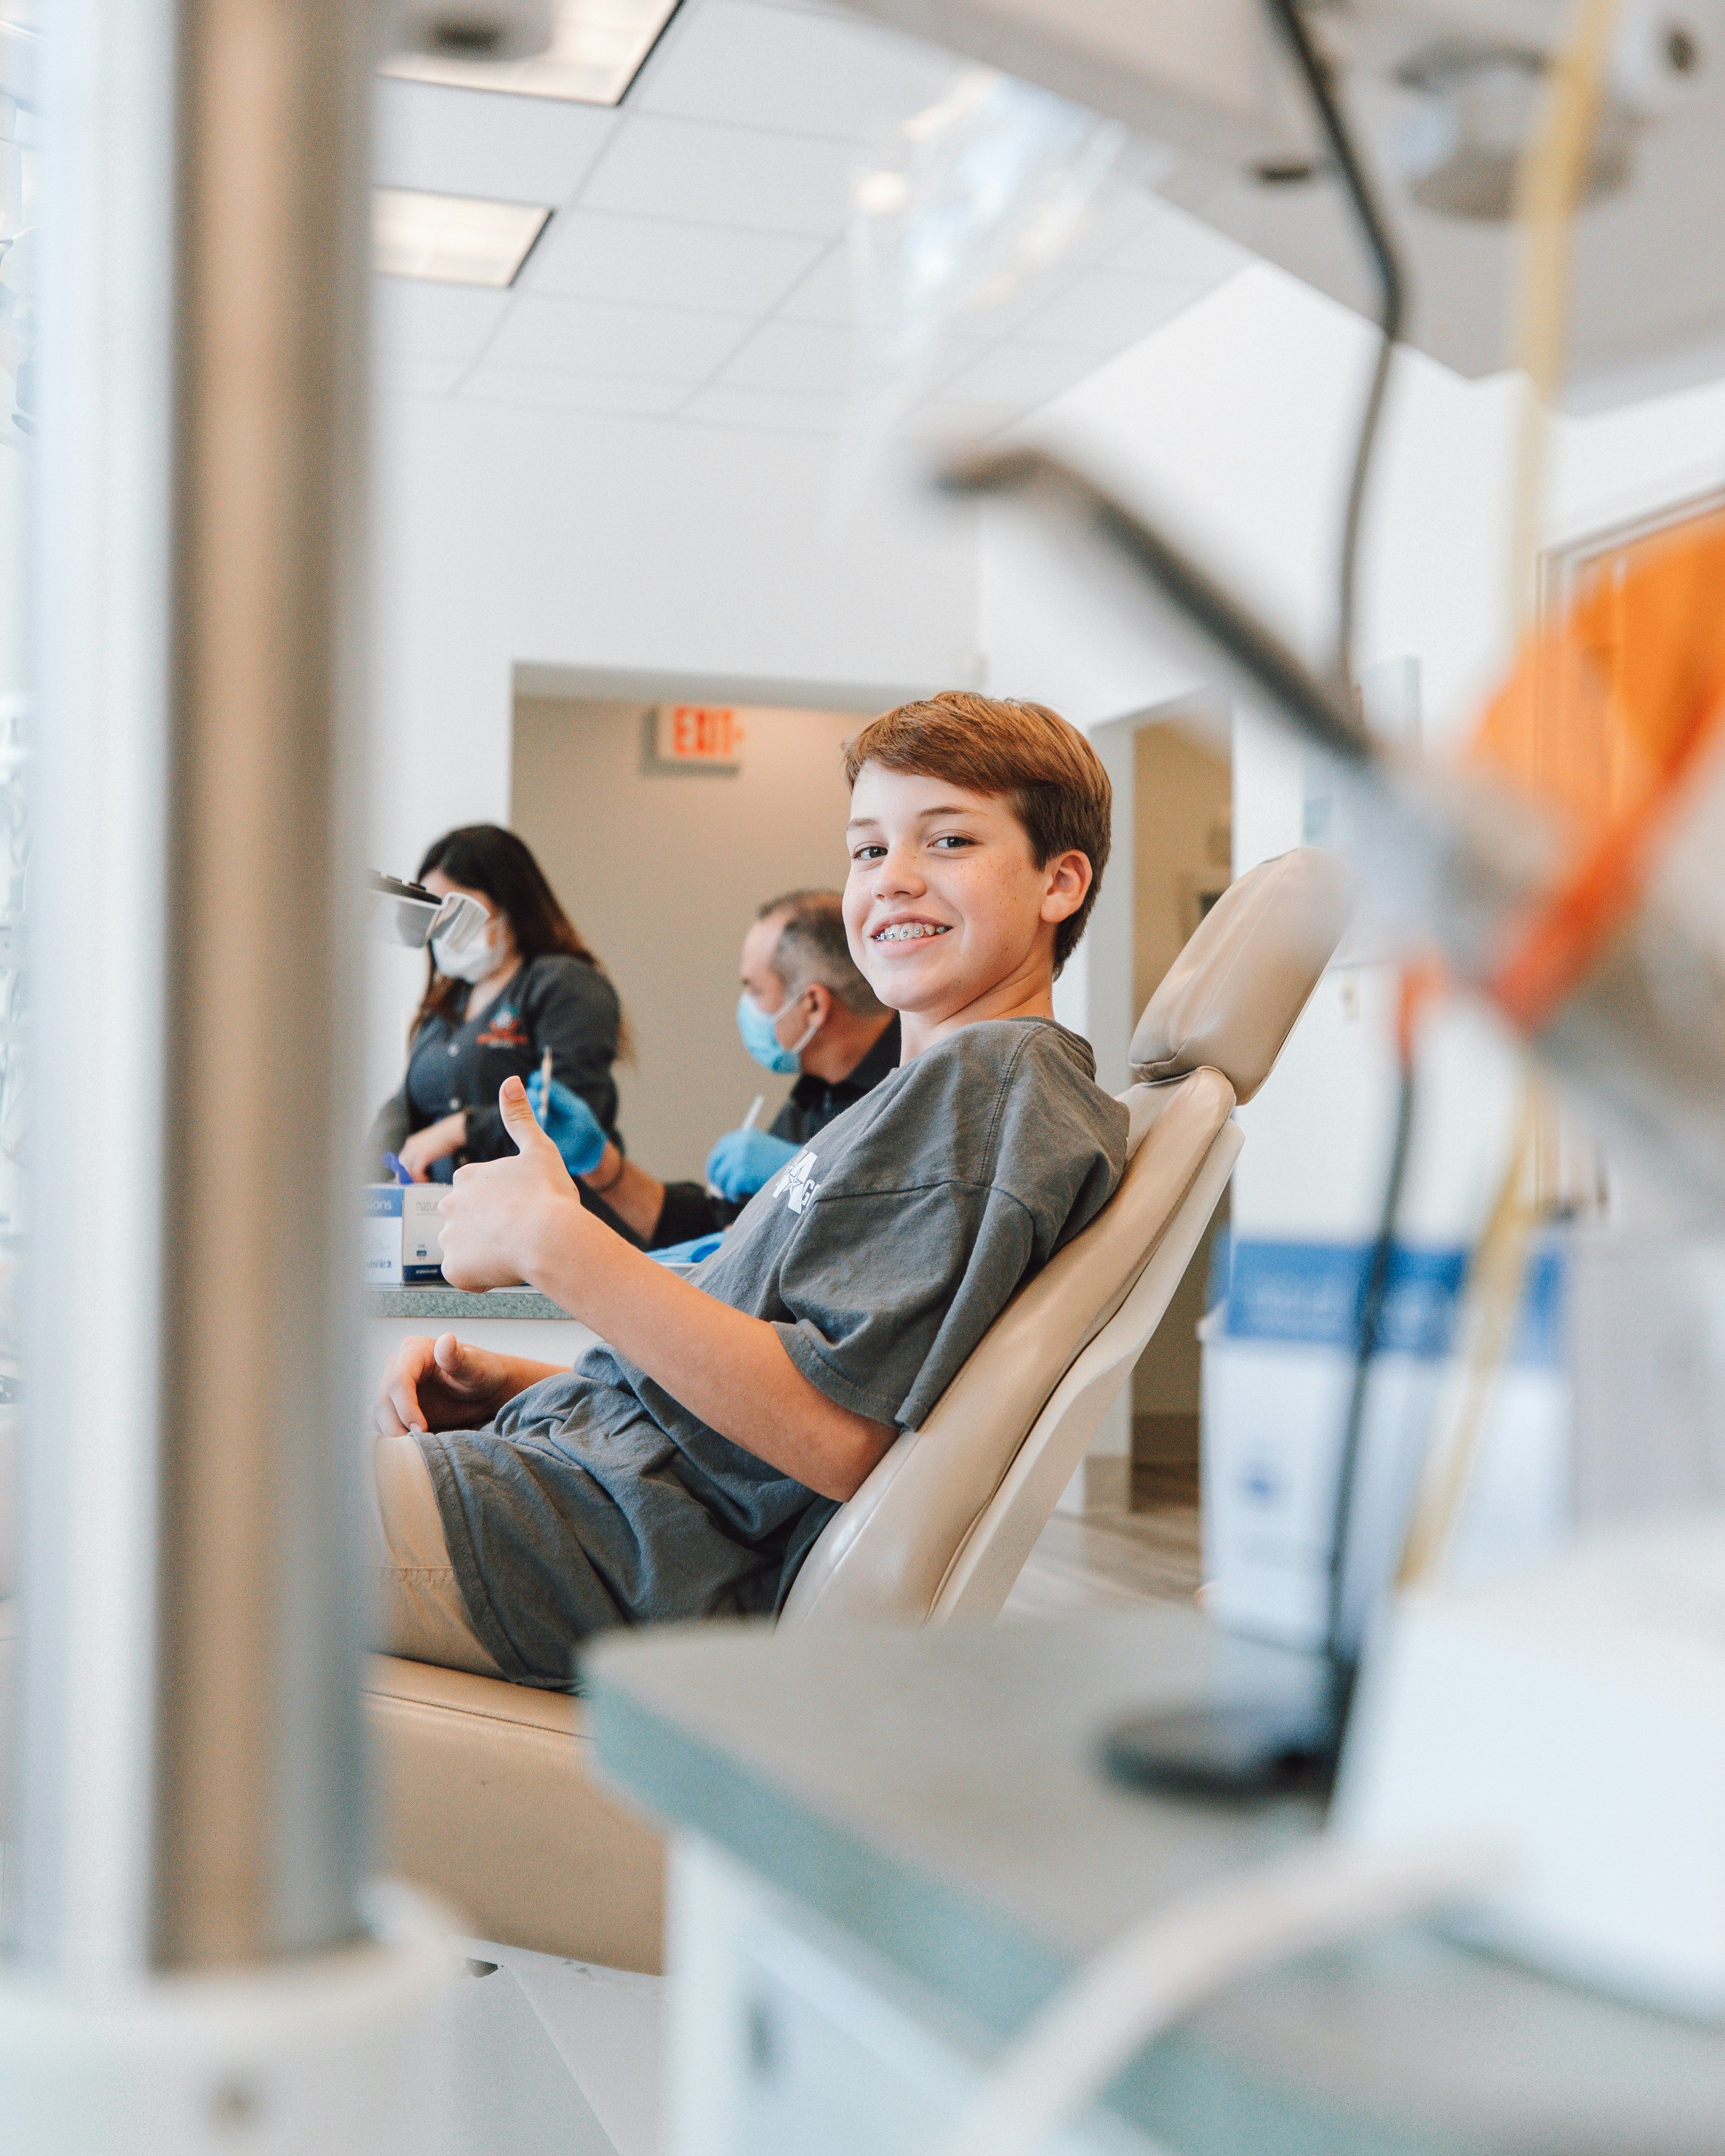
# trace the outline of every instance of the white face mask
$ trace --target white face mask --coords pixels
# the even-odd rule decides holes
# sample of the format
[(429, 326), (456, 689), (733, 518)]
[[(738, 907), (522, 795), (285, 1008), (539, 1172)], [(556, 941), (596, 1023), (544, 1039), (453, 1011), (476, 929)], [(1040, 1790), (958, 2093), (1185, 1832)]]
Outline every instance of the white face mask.
[(492, 916), (481, 936), (452, 950), (444, 937), (432, 939), (433, 959), (439, 973), (472, 984), (484, 979), (501, 964), (503, 956), (503, 936), (500, 922)]

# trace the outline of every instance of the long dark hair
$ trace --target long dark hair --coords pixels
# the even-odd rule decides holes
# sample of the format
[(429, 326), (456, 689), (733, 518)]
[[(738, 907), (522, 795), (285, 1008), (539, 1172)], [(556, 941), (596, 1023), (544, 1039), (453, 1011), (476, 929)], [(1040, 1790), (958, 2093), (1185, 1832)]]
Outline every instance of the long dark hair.
[[(429, 874), (439, 871), (452, 884), (481, 893), (508, 922), (523, 965), (547, 952), (567, 955), (603, 973), (603, 965), (570, 920), (529, 848), (516, 834), (491, 824), (454, 829), (432, 844), (419, 865), (417, 880), (423, 884)], [(427, 985), (413, 1022), (414, 1034), (433, 1017), (452, 1017), (469, 984), (439, 973), (429, 944)]]

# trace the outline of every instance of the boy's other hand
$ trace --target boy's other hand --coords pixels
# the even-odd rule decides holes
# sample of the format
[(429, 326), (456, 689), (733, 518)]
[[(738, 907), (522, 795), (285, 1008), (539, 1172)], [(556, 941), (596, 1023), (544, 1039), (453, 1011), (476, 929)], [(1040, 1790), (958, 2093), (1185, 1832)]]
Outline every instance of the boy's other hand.
[(508, 1359), (459, 1341), (447, 1332), (434, 1340), (421, 1337), (408, 1338), (389, 1361), (374, 1412), (375, 1428), (383, 1435), (480, 1425), (488, 1420), (512, 1394), (512, 1371)]
[(534, 1118), (521, 1080), (512, 1076), (500, 1088), (499, 1108), (506, 1129), (519, 1149), (516, 1157), (467, 1166), (457, 1171), (449, 1196), (442, 1200), (441, 1263), (445, 1279), (456, 1288), (475, 1292), (528, 1280), (541, 1256), (576, 1242), (593, 1223), (582, 1210), (580, 1198), (558, 1149)]

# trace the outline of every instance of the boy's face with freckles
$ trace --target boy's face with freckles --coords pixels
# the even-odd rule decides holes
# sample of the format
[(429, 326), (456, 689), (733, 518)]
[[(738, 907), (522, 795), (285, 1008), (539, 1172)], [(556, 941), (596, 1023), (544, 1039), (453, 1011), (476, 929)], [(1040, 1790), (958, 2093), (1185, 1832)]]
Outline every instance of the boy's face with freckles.
[(1080, 908), (1091, 880), (1091, 864), (1082, 853), (1070, 851), (1037, 866), (1025, 830), (1006, 798), (973, 792), (945, 780), (865, 763), (855, 782), (848, 836), (850, 865), (843, 904), (851, 952), (879, 998), (903, 1015), (907, 1059), (947, 1026), (990, 1018), (1050, 1014), (1055, 927)]

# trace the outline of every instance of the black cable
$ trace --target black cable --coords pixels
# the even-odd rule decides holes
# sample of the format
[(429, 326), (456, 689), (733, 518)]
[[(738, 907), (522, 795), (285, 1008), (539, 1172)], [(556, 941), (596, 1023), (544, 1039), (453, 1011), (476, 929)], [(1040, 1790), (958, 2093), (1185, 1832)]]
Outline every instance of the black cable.
[(1353, 1502), (1372, 1366), (1379, 1345), (1383, 1313), (1387, 1300), (1409, 1153), (1414, 1110), (1415, 1080), (1411, 1052), (1405, 1052), (1400, 1073), (1395, 1132), (1376, 1240), (1368, 1268), (1360, 1308), (1351, 1394), (1339, 1459), (1329, 1560), (1326, 1653), (1330, 1666), (1338, 1721), (1344, 1718), (1358, 1656), (1344, 1636), (1344, 1605)]
[(1358, 557), (1364, 497), (1387, 389), (1394, 348), (1405, 316), (1407, 289), (1404, 273), (1334, 94), (1330, 70), (1310, 36), (1299, 0), (1265, 0), (1269, 12), (1282, 28), (1315, 105), (1326, 138), (1363, 235), (1379, 285), (1379, 349), (1359, 429), (1347, 504), (1338, 583), (1336, 670), (1343, 681), (1352, 681)]

